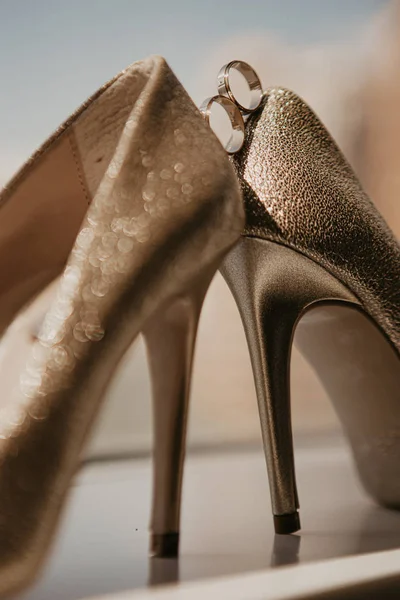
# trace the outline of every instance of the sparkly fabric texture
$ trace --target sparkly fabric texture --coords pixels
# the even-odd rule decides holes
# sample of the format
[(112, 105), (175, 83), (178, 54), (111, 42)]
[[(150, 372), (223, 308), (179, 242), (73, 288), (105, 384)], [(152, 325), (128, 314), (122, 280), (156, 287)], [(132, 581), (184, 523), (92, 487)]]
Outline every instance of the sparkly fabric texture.
[[(90, 189), (97, 189), (51, 306), (9, 404), (0, 417), (0, 592), (4, 593), (24, 582), (34, 574), (46, 548), (70, 479), (76, 468), (80, 450), (98, 408), (99, 400), (120, 358), (153, 313), (176, 296), (185, 293), (205, 271), (216, 270), (222, 257), (240, 236), (244, 218), (240, 192), (234, 172), (223, 149), (163, 59), (154, 57), (127, 70), (121, 84), (131, 85), (134, 80), (141, 88), (133, 90), (108, 90), (109, 97), (125, 104), (118, 110), (103, 108), (107, 119), (105, 153), (113, 149), (111, 160), (102, 156), (103, 172), (95, 167), (98, 156), (85, 154), (91, 150), (85, 140), (96, 139), (95, 153), (101, 150), (103, 119), (98, 122), (99, 132), (94, 131), (92, 116), (98, 114), (98, 106), (93, 106), (74, 125), (84, 173)], [(120, 136), (111, 133), (114, 111)]]
[(246, 139), (242, 150), (232, 158), (241, 183), (245, 201), (246, 219), (245, 235), (254, 236), (281, 243), (293, 248), (319, 263), (346, 285), (358, 298), (367, 311), (382, 328), (396, 348), (400, 352), (400, 248), (392, 233), (372, 203), (362, 190), (357, 179), (335, 143), (311, 109), (293, 92), (280, 88), (266, 91), (263, 105), (248, 122)]
[(79, 152), (89, 194), (94, 196), (107, 167), (112, 159), (116, 147), (132, 109), (139, 97), (150, 75), (153, 65), (151, 60), (144, 60), (136, 63), (121, 73), (114, 83), (105, 90), (98, 99), (89, 106), (75, 121), (73, 125), (77, 148)]

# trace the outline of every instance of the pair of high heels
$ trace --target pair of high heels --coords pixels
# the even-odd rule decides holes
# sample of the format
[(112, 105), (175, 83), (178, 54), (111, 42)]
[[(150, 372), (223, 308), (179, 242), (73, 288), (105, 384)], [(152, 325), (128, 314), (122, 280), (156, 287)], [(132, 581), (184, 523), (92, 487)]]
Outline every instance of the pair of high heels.
[[(234, 126), (235, 140), (243, 147), (228, 160), (226, 153), (163, 59), (154, 57), (129, 67), (88, 100), (37, 152), (2, 192), (0, 222), (0, 315), (4, 349), (0, 368), (4, 401), (0, 419), (0, 593), (5, 594), (27, 584), (37, 572), (48, 549), (73, 474), (105, 390), (122, 355), (141, 331), (147, 344), (154, 399), (154, 473), (151, 551), (156, 556), (178, 555), (180, 505), (188, 400), (195, 339), (202, 303), (212, 277), (220, 266), (236, 299), (245, 327), (255, 376), (276, 531), (289, 534), (299, 528), (290, 414), (289, 371), (293, 333), (298, 329), (301, 347), (322, 375), (348, 434), (365, 487), (383, 505), (400, 506), (399, 452), (400, 398), (398, 375), (400, 343), (400, 249), (394, 237), (360, 187), (345, 159), (313, 112), (292, 92), (273, 88), (247, 109), (234, 100), (226, 68), (219, 79), (219, 101), (226, 107)], [(258, 93), (253, 70), (237, 61), (230, 66), (244, 70), (253, 92)], [(43, 296), (48, 293), (50, 305), (43, 315)], [(59, 275), (50, 292), (39, 293)]]

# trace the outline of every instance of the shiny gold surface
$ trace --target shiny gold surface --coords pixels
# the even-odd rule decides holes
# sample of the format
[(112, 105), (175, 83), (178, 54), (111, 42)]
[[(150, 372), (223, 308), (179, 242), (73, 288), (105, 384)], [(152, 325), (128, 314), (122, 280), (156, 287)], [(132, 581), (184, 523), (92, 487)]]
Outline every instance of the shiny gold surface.
[(232, 158), (244, 191), (246, 210), (246, 234), (285, 244), (301, 252), (323, 266), (349, 288), (390, 338), (395, 347), (400, 351), (400, 248), (391, 231), (369, 198), (365, 194), (351, 168), (323, 125), (309, 107), (293, 92), (278, 88), (266, 92), (262, 108), (249, 118), (244, 147)]
[[(243, 213), (237, 183), (224, 151), (164, 61), (157, 57), (148, 60), (149, 76), (125, 123), (117, 146), (85, 219), (37, 340), (28, 346), (24, 370), (3, 394), (10, 398), (0, 418), (0, 592), (4, 595), (26, 584), (36, 573), (51, 539), (72, 476), (77, 467), (80, 452), (99, 407), (100, 400), (118, 362), (137, 334), (151, 323), (151, 319), (180, 298), (195, 294), (196, 302), (202, 302), (196, 286), (210, 279), (222, 257), (237, 239), (243, 226)], [(180, 338), (173, 337), (168, 352), (182, 354)]]
[[(389, 382), (398, 381), (400, 341), (400, 248), (392, 233), (374, 206), (364, 193), (350, 167), (326, 130), (306, 104), (292, 92), (282, 89), (266, 91), (263, 107), (249, 118), (244, 146), (232, 159), (241, 183), (245, 201), (246, 225), (243, 239), (226, 259), (222, 270), (237, 300), (247, 334), (256, 384), (274, 514), (285, 519), (286, 534), (298, 528), (296, 511), (298, 504), (295, 480), (291, 430), (289, 377), (291, 345), (295, 329), (304, 312), (316, 303), (346, 302), (364, 312), (378, 327), (387, 349), (383, 362), (375, 361), (375, 378), (387, 377)], [(321, 374), (334, 403), (340, 406), (339, 414), (351, 442), (365, 488), (382, 504), (400, 505), (398, 426), (387, 426), (400, 420), (400, 388), (390, 383), (382, 387), (384, 399), (364, 393), (367, 377), (361, 373), (368, 362), (352, 353), (353, 364), (339, 366), (339, 356), (334, 375), (325, 376), (334, 366), (327, 349), (334, 347), (315, 334), (303, 338), (303, 348), (317, 340), (320, 348), (305, 352), (319, 368), (324, 356), (328, 362)], [(352, 401), (361, 413), (358, 421), (340, 400), (347, 383), (354, 395)], [(381, 474), (386, 473), (385, 481), (377, 476), (377, 464)], [(385, 411), (379, 419), (376, 403)], [(365, 383), (356, 387), (353, 380), (358, 378)], [(364, 346), (363, 352), (373, 354), (373, 349)], [(382, 439), (387, 452), (382, 453)], [(376, 414), (372, 422), (368, 415)]]
[(221, 269), (236, 299), (244, 325), (250, 352), (257, 394), (263, 439), (267, 463), (273, 514), (277, 516), (294, 515), (299, 507), (296, 486), (290, 410), (290, 361), (292, 340), (297, 323), (306, 308), (317, 302), (333, 299), (356, 303), (355, 297), (331, 275), (315, 263), (289, 248), (256, 238), (243, 237), (226, 258)]

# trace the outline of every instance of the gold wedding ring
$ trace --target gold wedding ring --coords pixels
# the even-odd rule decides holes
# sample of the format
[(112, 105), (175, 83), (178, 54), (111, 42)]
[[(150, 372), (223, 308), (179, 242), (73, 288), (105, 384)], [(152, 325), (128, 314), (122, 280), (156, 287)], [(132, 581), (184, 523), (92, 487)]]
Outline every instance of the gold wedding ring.
[(239, 151), (244, 143), (245, 131), (245, 127), (243, 118), (241, 112), (236, 104), (224, 95), (218, 95), (205, 100), (200, 107), (200, 111), (203, 115), (210, 126), (211, 107), (214, 103), (219, 104), (224, 109), (228, 116), (232, 127), (231, 135), (228, 141), (225, 145), (225, 149), (229, 154), (233, 154)]
[[(261, 82), (256, 72), (250, 65), (245, 62), (237, 60), (234, 60), (223, 66), (220, 70), (218, 76), (218, 94), (229, 99), (234, 102), (244, 115), (249, 114), (257, 109), (261, 104), (263, 93)], [(232, 91), (229, 79), (229, 77), (231, 70), (236, 70), (244, 77), (249, 87), (250, 93), (250, 105), (247, 107), (242, 105), (235, 97)]]
[[(211, 106), (216, 103), (223, 107), (229, 118), (232, 128), (231, 136), (225, 145), (225, 149), (229, 154), (233, 154), (237, 152), (242, 148), (245, 137), (245, 119), (260, 106), (263, 98), (263, 92), (261, 82), (255, 70), (247, 63), (239, 60), (235, 60), (226, 64), (220, 69), (217, 80), (218, 90), (218, 95), (207, 99), (203, 103), (199, 109), (210, 126)], [(244, 77), (249, 87), (250, 93), (250, 102), (248, 107), (241, 104), (235, 97), (232, 91), (229, 78), (231, 70), (236, 70)]]

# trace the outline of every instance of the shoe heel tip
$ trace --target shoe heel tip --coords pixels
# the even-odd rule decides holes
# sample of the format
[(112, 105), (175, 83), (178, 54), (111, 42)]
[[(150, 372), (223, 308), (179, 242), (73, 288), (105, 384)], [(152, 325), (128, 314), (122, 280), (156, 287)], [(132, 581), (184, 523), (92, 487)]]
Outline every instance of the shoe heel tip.
[(285, 535), (293, 533), (301, 529), (299, 513), (297, 511), (289, 514), (279, 515), (274, 515), (274, 523), (275, 533)]
[(157, 534), (153, 533), (150, 537), (150, 556), (157, 558), (177, 558), (179, 553), (179, 532), (172, 532), (168, 533), (162, 534)]

